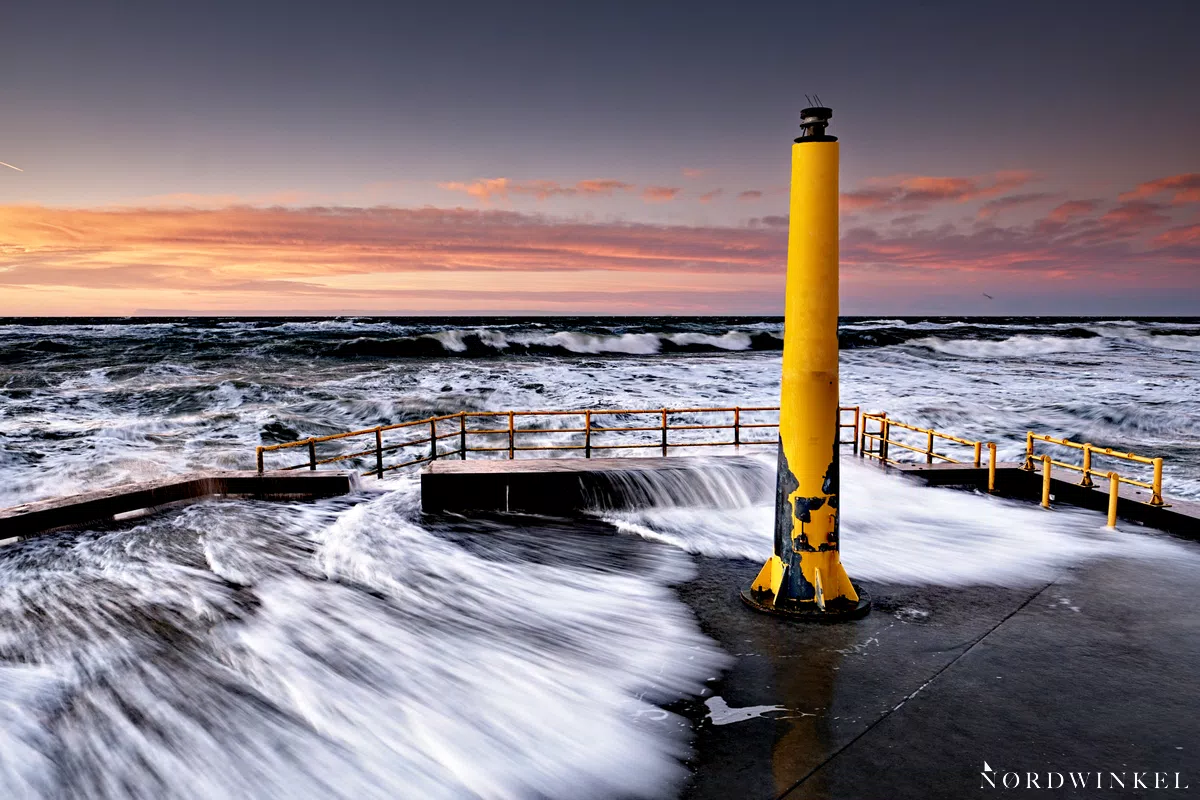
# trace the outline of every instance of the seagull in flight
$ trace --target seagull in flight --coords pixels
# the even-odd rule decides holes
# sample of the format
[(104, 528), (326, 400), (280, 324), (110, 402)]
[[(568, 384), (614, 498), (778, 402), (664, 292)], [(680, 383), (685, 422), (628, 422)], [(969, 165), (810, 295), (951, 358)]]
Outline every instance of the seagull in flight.
[(990, 300), (994, 299), (992, 296), (986, 293), (982, 293), (982, 295), (986, 298)]

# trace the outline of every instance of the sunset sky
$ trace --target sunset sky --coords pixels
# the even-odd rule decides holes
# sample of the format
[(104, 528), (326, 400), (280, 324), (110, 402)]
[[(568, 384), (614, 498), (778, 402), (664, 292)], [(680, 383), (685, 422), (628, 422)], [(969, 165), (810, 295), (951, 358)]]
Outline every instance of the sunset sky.
[(842, 312), (848, 314), (1200, 314), (1200, 2), (1106, 3), (665, 3), (62, 3), (50, 0), (7, 7), (0, 26), (0, 163), (0, 202), (0, 315), (367, 313), (781, 314), (790, 151), (806, 92), (836, 110), (830, 131), (842, 141)]

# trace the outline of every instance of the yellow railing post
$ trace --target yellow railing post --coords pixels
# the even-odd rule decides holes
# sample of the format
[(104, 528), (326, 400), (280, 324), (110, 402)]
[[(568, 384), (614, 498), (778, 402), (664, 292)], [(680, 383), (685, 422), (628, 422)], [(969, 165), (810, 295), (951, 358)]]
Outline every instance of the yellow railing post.
[(733, 444), (736, 449), (740, 449), (740, 407), (734, 407), (733, 430)]
[(1116, 529), (1117, 518), (1120, 480), (1117, 472), (1108, 472), (1109, 484), (1109, 492), (1107, 518), (1107, 527), (1111, 529)]
[(859, 432), (861, 421), (861, 411), (859, 406), (854, 406), (854, 421), (853, 444), (853, 452), (856, 456), (859, 452)]
[(1026, 445), (1025, 458), (1023, 466), (1023, 470), (1031, 471), (1034, 469), (1033, 462), (1033, 454), (1034, 446), (1033, 431), (1028, 431), (1026, 438)]
[(459, 437), (460, 441), (460, 460), (467, 460), (467, 441), (466, 418), (466, 412), (464, 411), (459, 413), (460, 425)]
[(879, 451), (881, 463), (886, 464), (888, 463), (889, 448), (890, 422), (885, 416), (881, 421)]
[(585, 458), (591, 458), (591, 410), (587, 410), (585, 413), (585, 443), (584, 447), (585, 453)]
[(667, 432), (667, 420), (668, 412), (666, 408), (661, 409), (661, 440), (662, 456), (667, 456), (668, 445)]
[(988, 442), (989, 459), (988, 476), (988, 493), (994, 493), (996, 484), (997, 454), (997, 448), (995, 442)]
[(1086, 442), (1083, 446), (1083, 459), (1082, 464), (1083, 476), (1080, 485), (1086, 487), (1093, 487), (1093, 482), (1091, 478), (1092, 454), (1092, 449), (1093, 445)]
[(1051, 460), (1049, 455), (1042, 455), (1042, 462), (1043, 477), (1042, 484), (1042, 497), (1041, 504), (1043, 508), (1050, 508), (1051, 482)]
[(309, 437), (308, 443), (310, 471), (315, 471), (317, 466), (316, 462), (315, 441), (314, 437)]
[(376, 470), (378, 478), (383, 478), (383, 468), (382, 432), (382, 426), (377, 426), (375, 430), (376, 456)]
[(980, 468), (981, 464), (981, 459), (982, 443), (977, 440), (974, 444), (974, 464), (975, 468)]
[(927, 464), (932, 464), (934, 460), (934, 431), (931, 429), (927, 429), (927, 445), (926, 450)]
[(256, 449), (256, 461), (258, 473), (262, 474), (264, 471), (264, 452), (262, 446), (258, 446)]
[(1152, 496), (1150, 502), (1151, 506), (1163, 506), (1164, 502), (1162, 494), (1162, 478), (1163, 460), (1161, 457), (1153, 458)]
[(515, 437), (514, 416), (514, 412), (510, 410), (508, 413), (508, 445), (509, 459), (511, 460), (515, 458)]
[(437, 443), (437, 438), (436, 419), (431, 417), (430, 422), (430, 460), (436, 460), (438, 456)]

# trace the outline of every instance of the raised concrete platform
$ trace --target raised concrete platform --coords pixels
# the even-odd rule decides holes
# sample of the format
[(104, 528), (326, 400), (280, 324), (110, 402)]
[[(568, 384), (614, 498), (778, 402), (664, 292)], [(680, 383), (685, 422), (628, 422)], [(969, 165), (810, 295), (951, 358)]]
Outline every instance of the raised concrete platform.
[(355, 479), (354, 473), (337, 471), (281, 471), (260, 473), (248, 470), (208, 472), (117, 486), (91, 492), (0, 509), (0, 540), (34, 535), (54, 530), (109, 521), (120, 515), (177, 504), (211, 496), (223, 496), (265, 499), (306, 499), (346, 494), (352, 490)]
[[(598, 507), (611, 508), (635, 507), (645, 503), (644, 489), (658, 480), (677, 481), (688, 473), (719, 468), (761, 470), (761, 464), (746, 457), (722, 456), (715, 458), (692, 457), (441, 460), (430, 463), (421, 474), (422, 509), (427, 513), (504, 512), (571, 515)], [(1170, 499), (1164, 507), (1150, 507), (1148, 491), (1122, 484), (1118, 504), (1118, 518), (1195, 539), (1200, 539), (1200, 503)], [(987, 491), (988, 468), (954, 464), (906, 464), (886, 467), (935, 486)], [(998, 464), (995, 494), (1040, 503), (1042, 482), (1040, 470), (1026, 471), (1016, 462)], [(1107, 485), (1091, 488), (1078, 485), (1076, 477), (1060, 471), (1067, 478), (1052, 477), (1052, 502), (1106, 512), (1108, 504)]]
[[(647, 500), (639, 491), (657, 478), (667, 480), (718, 468), (753, 470), (762, 469), (758, 462), (744, 457), (724, 456), (718, 459), (680, 457), (662, 458), (582, 458), (491, 460), (440, 460), (430, 463), (421, 473), (422, 510), (427, 513), (452, 512), (514, 512), (569, 516), (593, 508), (619, 508), (644, 505)], [(644, 480), (636, 484), (628, 479), (638, 475)]]
[[(1200, 503), (1166, 497), (1166, 505), (1157, 507), (1149, 505), (1150, 492), (1139, 487), (1122, 484), (1119, 491), (1118, 518), (1193, 539), (1200, 539)], [(987, 490), (988, 469), (956, 464), (904, 464), (888, 468), (919, 479), (930, 485)], [(1107, 512), (1109, 498), (1107, 480), (1094, 479), (1095, 487), (1079, 486), (1079, 476), (1064, 470), (1051, 470), (1051, 502)], [(1036, 462), (1034, 471), (1026, 471), (1016, 462), (997, 464), (995, 493), (1002, 496), (1040, 502), (1042, 489), (1041, 465)]]

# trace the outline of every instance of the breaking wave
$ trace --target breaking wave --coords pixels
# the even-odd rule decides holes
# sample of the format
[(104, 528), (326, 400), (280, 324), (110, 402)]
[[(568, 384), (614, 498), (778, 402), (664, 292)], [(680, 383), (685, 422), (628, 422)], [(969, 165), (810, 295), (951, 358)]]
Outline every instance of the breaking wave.
[[(842, 458), (840, 525), (843, 561), (854, 578), (897, 584), (1029, 586), (1052, 579), (1065, 567), (1102, 556), (1137, 556), (1151, 558), (1196, 558), (1191, 551), (1141, 533), (1108, 531), (1101, 513), (1065, 508), (1047, 511), (1025, 503), (949, 489), (933, 489), (850, 458)], [(660, 481), (642, 486), (650, 504), (637, 510), (600, 512), (605, 519), (627, 533), (707, 556), (763, 561), (772, 551), (774, 465), (762, 458), (759, 469), (716, 468), (693, 474), (693, 484), (682, 496)], [(739, 480), (740, 489), (731, 492), (730, 480)]]
[[(505, 523), (483, 523), (454, 537), (417, 526), (414, 485), (348, 506), (345, 500), (288, 506), (244, 501), (202, 503), (125, 530), (48, 537), (0, 549), (0, 699), (5, 710), (0, 790), (5, 796), (185, 798), (234, 797), (658, 797), (673, 794), (686, 774), (688, 724), (657, 707), (701, 690), (727, 663), (668, 586), (690, 574), (686, 556), (663, 549), (635, 549), (613, 567), (597, 553), (620, 548), (619, 538), (566, 528), (553, 532), (555, 557), (526, 558)], [(469, 542), (487, 541), (488, 554), (472, 553)]]
[(938, 337), (929, 337), (911, 341), (912, 346), (922, 347), (949, 355), (983, 359), (1022, 357), (1066, 353), (1096, 353), (1107, 349), (1110, 344), (1103, 338), (1092, 333), (1088, 338), (1066, 338), (1059, 336), (1032, 336), (1020, 335), (996, 341), (963, 339), (951, 340)]

